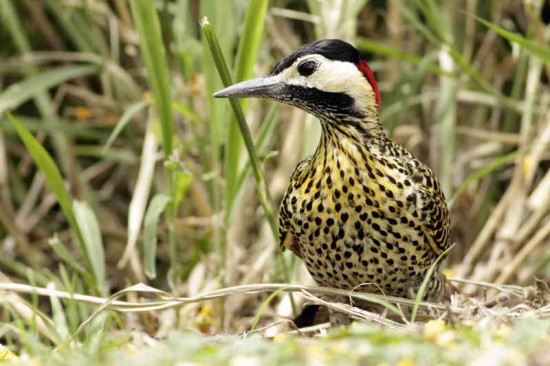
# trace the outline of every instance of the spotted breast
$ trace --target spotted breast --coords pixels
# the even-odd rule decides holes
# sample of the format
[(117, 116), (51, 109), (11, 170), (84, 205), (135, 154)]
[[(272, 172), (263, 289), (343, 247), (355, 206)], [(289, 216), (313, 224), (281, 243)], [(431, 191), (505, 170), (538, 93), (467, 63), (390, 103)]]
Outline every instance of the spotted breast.
[[(402, 147), (382, 134), (377, 137), (361, 141), (325, 132), (322, 141), (314, 156), (298, 165), (281, 205), (280, 215), (281, 243), (294, 243), (289, 248), (302, 257), (313, 278), (321, 285), (345, 289), (361, 286), (361, 290), (397, 296), (410, 297), (421, 283), (428, 269), (435, 260), (449, 245), (449, 219), (444, 200), (437, 181), (430, 170)], [(442, 280), (435, 276), (430, 297), (439, 298), (442, 294)]]

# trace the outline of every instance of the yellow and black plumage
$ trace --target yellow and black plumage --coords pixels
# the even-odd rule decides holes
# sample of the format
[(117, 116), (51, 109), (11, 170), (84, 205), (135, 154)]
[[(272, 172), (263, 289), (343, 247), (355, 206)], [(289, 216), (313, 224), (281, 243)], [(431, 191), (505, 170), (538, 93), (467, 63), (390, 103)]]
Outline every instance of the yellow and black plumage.
[[(387, 295), (410, 297), (415, 294), (427, 271), (441, 253), (450, 246), (450, 223), (448, 210), (437, 180), (430, 169), (405, 149), (386, 135), (378, 118), (380, 95), (372, 73), (355, 48), (347, 43), (339, 40), (323, 40), (306, 45), (280, 61), (267, 77), (241, 83), (223, 90), (215, 95), (223, 97), (258, 97), (276, 100), (297, 106), (320, 118), (323, 132), (320, 143), (314, 155), (300, 162), (294, 172), (281, 204), (279, 224), (281, 245), (303, 259), (309, 272), (319, 285), (344, 289), (360, 287), (360, 291), (381, 292)], [(443, 278), (438, 268), (429, 285), (428, 299), (438, 300), (444, 293)]]

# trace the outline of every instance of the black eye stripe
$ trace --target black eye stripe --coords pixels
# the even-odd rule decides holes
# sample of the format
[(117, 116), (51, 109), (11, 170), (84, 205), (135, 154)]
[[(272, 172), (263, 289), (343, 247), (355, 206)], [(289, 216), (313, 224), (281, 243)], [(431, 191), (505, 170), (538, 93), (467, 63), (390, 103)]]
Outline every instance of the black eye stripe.
[(317, 64), (313, 61), (305, 61), (300, 64), (297, 69), (300, 75), (305, 76), (305, 77), (309, 76), (315, 72), (317, 68)]

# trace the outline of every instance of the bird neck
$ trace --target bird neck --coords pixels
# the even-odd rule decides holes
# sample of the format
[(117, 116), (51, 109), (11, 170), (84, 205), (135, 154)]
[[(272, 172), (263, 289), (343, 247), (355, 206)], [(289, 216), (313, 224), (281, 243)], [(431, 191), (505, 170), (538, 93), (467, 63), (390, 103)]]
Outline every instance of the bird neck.
[(330, 120), (326, 119), (322, 120), (322, 133), (320, 142), (314, 155), (314, 159), (326, 165), (326, 160), (330, 160), (337, 156), (341, 156), (343, 159), (348, 158), (353, 162), (357, 163), (364, 160), (366, 155), (373, 155), (378, 156), (387, 144), (388, 138), (383, 129), (376, 113), (371, 115), (358, 117), (350, 116), (336, 120)]
[(332, 141), (347, 140), (360, 146), (365, 146), (371, 143), (375, 143), (386, 136), (379, 118), (377, 109), (373, 108), (359, 111), (355, 111), (351, 114), (339, 115), (329, 118), (326, 117), (321, 119), (323, 135), (321, 140), (321, 144), (328, 143)]

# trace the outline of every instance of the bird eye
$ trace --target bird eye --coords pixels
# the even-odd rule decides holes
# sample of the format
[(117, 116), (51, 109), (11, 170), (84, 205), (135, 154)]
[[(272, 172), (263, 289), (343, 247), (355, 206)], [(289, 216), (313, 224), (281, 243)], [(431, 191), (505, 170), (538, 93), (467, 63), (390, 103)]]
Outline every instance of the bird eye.
[(306, 77), (309, 76), (314, 73), (317, 67), (316, 63), (312, 61), (306, 61), (298, 66), (298, 70), (299, 74)]

